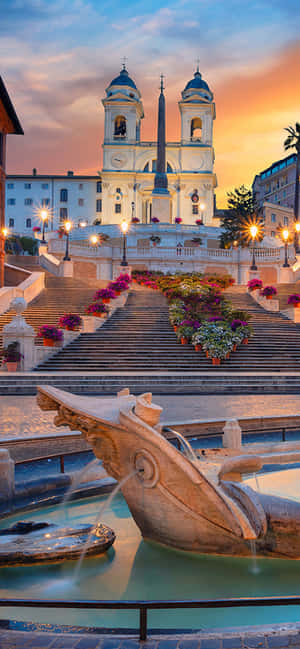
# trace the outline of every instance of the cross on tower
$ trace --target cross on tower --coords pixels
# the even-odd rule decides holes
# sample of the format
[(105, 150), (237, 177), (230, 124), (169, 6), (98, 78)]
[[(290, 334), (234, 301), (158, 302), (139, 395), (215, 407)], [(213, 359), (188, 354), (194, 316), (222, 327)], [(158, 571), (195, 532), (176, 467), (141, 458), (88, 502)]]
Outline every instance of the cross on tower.
[(200, 58), (198, 57), (196, 61), (197, 65), (197, 72), (199, 73)]
[(161, 83), (160, 81), (160, 89), (162, 93), (164, 89), (164, 76), (162, 73), (160, 76)]
[(128, 58), (124, 56), (123, 59), (123, 64), (122, 62), (123, 68), (124, 71), (126, 68), (126, 63), (128, 60)]

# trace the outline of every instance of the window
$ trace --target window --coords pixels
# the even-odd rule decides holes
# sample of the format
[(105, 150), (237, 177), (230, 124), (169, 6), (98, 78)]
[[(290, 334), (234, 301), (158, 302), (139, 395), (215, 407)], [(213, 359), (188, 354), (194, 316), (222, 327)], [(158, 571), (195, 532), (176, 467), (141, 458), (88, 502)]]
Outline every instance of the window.
[(115, 213), (121, 213), (121, 205), (120, 203), (116, 203), (115, 206)]
[(199, 209), (198, 205), (193, 204), (192, 207), (192, 214), (197, 214), (195, 215), (199, 214)]
[(96, 192), (98, 193), (102, 193), (102, 181), (97, 181), (96, 186)]
[(276, 214), (272, 213), (271, 216), (271, 222), (274, 223), (276, 222)]
[(43, 198), (42, 197), (41, 202), (42, 207), (48, 207), (50, 204), (50, 198)]
[(28, 198), (24, 199), (24, 205), (32, 205), (33, 201), (31, 198)]
[(149, 162), (147, 162), (143, 170), (145, 172), (149, 172)]
[(84, 188), (83, 183), (79, 183), (78, 188), (79, 190), (83, 190), (83, 186)]
[(49, 184), (47, 183), (42, 183), (41, 187), (42, 187), (43, 190), (45, 190), (49, 189)]
[(84, 204), (84, 199), (80, 198), (79, 200), (78, 198), (78, 204), (79, 206), (83, 206)]
[(96, 212), (102, 212), (102, 199), (97, 199), (96, 202)]
[(60, 212), (59, 217), (60, 217), (60, 221), (63, 221), (67, 219), (68, 217), (68, 208), (64, 207), (62, 208), (60, 208)]
[(31, 228), (32, 226), (31, 218), (27, 218), (26, 221), (26, 228)]
[(16, 199), (14, 198), (10, 198), (7, 200), (7, 204), (10, 205), (15, 205), (16, 203)]
[(121, 188), (119, 187), (116, 188), (116, 193), (119, 194), (121, 194)]
[(31, 183), (25, 183), (24, 186), (24, 188), (28, 190), (29, 189), (31, 189)]
[(66, 189), (61, 189), (60, 192), (60, 202), (67, 202), (68, 200), (68, 190)]
[(8, 183), (7, 185), (7, 189), (14, 189), (14, 183)]
[(275, 231), (271, 231), (271, 237), (275, 237)]
[(284, 226), (288, 226), (289, 224), (289, 218), (288, 217), (284, 217)]
[(286, 190), (283, 190), (282, 195), (283, 198), (287, 197), (286, 196)]
[(274, 200), (277, 201), (278, 199), (278, 197), (277, 192), (274, 196)]
[(119, 115), (115, 118), (114, 125), (114, 138), (125, 138), (126, 136), (126, 120), (124, 116)]
[(196, 141), (197, 141), (201, 140), (202, 134), (202, 122), (201, 118), (197, 117), (191, 120), (191, 130), (190, 134), (191, 136), (191, 140)]
[(9, 228), (13, 228), (14, 226), (14, 220), (13, 218), (9, 218)]

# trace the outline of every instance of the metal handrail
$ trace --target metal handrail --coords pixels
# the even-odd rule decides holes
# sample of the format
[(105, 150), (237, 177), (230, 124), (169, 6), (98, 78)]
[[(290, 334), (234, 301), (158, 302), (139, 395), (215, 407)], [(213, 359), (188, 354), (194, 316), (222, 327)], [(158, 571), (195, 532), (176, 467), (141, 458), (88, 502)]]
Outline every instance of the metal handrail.
[(63, 452), (65, 453), (50, 454), (32, 458), (21, 459), (21, 460), (16, 459), (15, 462), (16, 465), (24, 464), (41, 461), (51, 459), (55, 459), (60, 458), (60, 472), (63, 473), (65, 472), (64, 460), (65, 456), (82, 454), (83, 453), (92, 452), (92, 449), (84, 449), (86, 450), (69, 451)]
[(300, 596), (286, 596), (234, 598), (211, 600), (136, 600), (129, 601), (103, 600), (37, 600), (15, 599), (0, 599), (0, 607), (52, 608), (87, 609), (135, 610), (139, 610), (139, 639), (144, 642), (147, 638), (148, 631), (147, 620), (147, 614), (148, 610), (162, 609), (189, 609), (193, 608), (206, 609), (256, 607), (275, 606), (300, 605)]

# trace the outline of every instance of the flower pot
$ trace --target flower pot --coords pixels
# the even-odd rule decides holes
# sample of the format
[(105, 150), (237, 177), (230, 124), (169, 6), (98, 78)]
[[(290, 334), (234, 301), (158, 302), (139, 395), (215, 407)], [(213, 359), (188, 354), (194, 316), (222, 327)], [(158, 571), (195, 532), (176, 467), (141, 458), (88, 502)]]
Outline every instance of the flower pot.
[(233, 346), (232, 352), (233, 350), (235, 352), (237, 348), (237, 344), (235, 343)]
[(102, 302), (105, 304), (109, 304), (110, 302), (110, 298), (102, 298)]
[(18, 363), (16, 362), (6, 362), (7, 371), (10, 372), (15, 372), (17, 371), (17, 367)]
[(209, 358), (209, 354), (207, 350), (205, 353), (206, 354), (206, 358)]
[(181, 344), (183, 345), (187, 345), (188, 343), (188, 338), (182, 336), (181, 339)]
[(227, 361), (230, 357), (230, 352), (227, 352), (225, 359), (226, 358)]
[(120, 296), (121, 295), (121, 291), (115, 291), (116, 296)]
[(219, 358), (212, 358), (212, 364), (215, 365), (220, 365), (221, 363), (221, 359)]
[(300, 308), (300, 302), (298, 303), (291, 305), (295, 308)]
[(56, 341), (52, 339), (50, 339), (44, 338), (43, 341), (43, 345), (46, 346), (50, 347), (54, 347), (57, 341)]
[(268, 295), (264, 297), (267, 297), (265, 298), (269, 300), (272, 299), (273, 296), (272, 295)]
[(247, 345), (248, 343), (248, 338), (246, 337), (242, 340), (242, 344)]
[(197, 351), (197, 352), (202, 350), (202, 345), (200, 344), (196, 344), (195, 347), (195, 351)]
[(70, 326), (65, 326), (64, 328), (68, 331), (75, 331), (75, 328), (74, 328)]
[(177, 331), (178, 326), (176, 325), (173, 326), (173, 327), (175, 334)]

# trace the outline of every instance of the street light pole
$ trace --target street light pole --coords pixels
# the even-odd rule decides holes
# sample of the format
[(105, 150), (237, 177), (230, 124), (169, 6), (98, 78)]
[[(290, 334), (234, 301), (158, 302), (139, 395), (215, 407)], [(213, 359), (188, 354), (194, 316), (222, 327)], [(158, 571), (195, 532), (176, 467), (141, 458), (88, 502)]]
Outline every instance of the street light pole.
[(128, 265), (126, 254), (126, 235), (128, 231), (128, 223), (124, 220), (122, 222), (120, 226), (123, 234), (123, 251), (122, 260), (120, 265), (124, 267), (127, 267)]
[(287, 268), (291, 266), (289, 265), (288, 260), (288, 247), (289, 231), (286, 229), (285, 228), (282, 232), (282, 236), (284, 241), (285, 251), (285, 260), (283, 266), (283, 267)]
[(300, 226), (300, 222), (296, 220), (295, 225), (295, 235), (294, 239), (295, 251), (296, 255), (299, 254), (300, 250), (299, 249), (299, 240)]
[(66, 234), (66, 244), (65, 255), (63, 259), (63, 261), (70, 261), (71, 259), (69, 255), (69, 233), (71, 229), (72, 225), (70, 221), (66, 221), (64, 224), (64, 226)]
[(253, 271), (257, 271), (257, 269), (255, 257), (255, 240), (258, 233), (258, 228), (256, 225), (252, 225), (250, 228), (250, 234), (252, 238), (252, 263), (250, 267), (250, 270)]
[(42, 244), (46, 244), (47, 243), (45, 239), (45, 224), (48, 219), (48, 214), (47, 210), (42, 210), (40, 214), (43, 223), (42, 230), (42, 240), (41, 242)]

